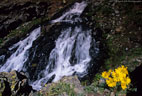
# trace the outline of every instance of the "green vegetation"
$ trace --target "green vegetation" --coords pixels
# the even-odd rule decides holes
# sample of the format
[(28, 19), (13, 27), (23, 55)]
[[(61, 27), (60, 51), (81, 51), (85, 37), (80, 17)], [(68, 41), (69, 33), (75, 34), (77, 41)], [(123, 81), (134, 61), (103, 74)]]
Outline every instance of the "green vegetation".
[[(92, 7), (90, 3), (90, 9), (88, 14), (86, 15), (88, 16), (92, 19), (91, 20), (96, 22), (95, 28), (96, 27), (98, 27), (102, 29), (103, 31), (103, 40), (102, 40), (105, 46), (106, 47), (107, 47), (108, 58), (105, 60), (104, 64), (94, 78), (94, 80), (91, 85), (88, 85), (88, 82), (86, 81), (82, 83), (85, 87), (85, 91), (89, 93), (90, 92), (99, 93), (103, 93), (105, 89), (107, 89), (111, 90), (110, 88), (106, 87), (107, 86), (103, 83), (100, 84), (100, 81), (102, 81), (101, 74), (101, 72), (111, 69), (114, 69), (118, 67), (119, 66), (124, 65), (128, 67), (128, 71), (131, 72), (133, 72), (134, 71), (136, 67), (140, 66), (142, 61), (142, 50), (141, 41), (142, 43), (141, 34), (141, 27), (140, 27), (142, 24), (142, 15), (141, 6), (140, 4), (130, 3), (120, 3), (114, 2), (110, 3), (106, 0), (104, 0), (99, 4), (98, 2), (97, 5)], [(116, 96), (118, 96), (118, 94), (126, 94), (126, 91), (122, 91), (116, 92)], [(136, 88), (128, 88), (128, 90), (134, 90), (136, 93)], [(96, 3), (96, 1), (94, 0), (95, 1), (92, 0), (91, 4), (92, 3)], [(110, 96), (110, 94), (107, 94), (107, 96)], [(108, 30), (110, 31), (105, 31)]]
[(27, 33), (32, 27), (45, 21), (49, 19), (46, 17), (43, 18), (41, 18), (30, 21), (21, 25), (17, 28), (15, 30), (11, 30), (11, 32), (4, 38), (0, 38), (0, 46), (3, 46), (1, 45), (9, 40), (11, 39), (9, 38), (18, 38), (19, 36), (19, 38), (27, 34)]
[(16, 36), (14, 35), (24, 34), (22, 33), (26, 32), (35, 25), (39, 24), (40, 23), (44, 21), (40, 18), (39, 19), (33, 20), (29, 22), (22, 25), (16, 29), (11, 31), (9, 35), (7, 36), (9, 37)]
[(106, 88), (104, 88), (104, 84), (99, 84), (99, 81), (102, 77), (100, 73), (97, 73), (95, 76), (93, 81), (91, 85), (83, 85), (85, 86), (85, 90), (84, 88), (85, 92), (90, 93), (92, 92), (96, 93), (101, 92), (99, 93), (104, 92), (102, 91)]
[(38, 93), (38, 96), (51, 96), (64, 95), (62, 94), (66, 95), (65, 94), (69, 96), (77, 96), (74, 91), (74, 86), (69, 84), (60, 82), (61, 83), (53, 84), (51, 85), (49, 89), (45, 92), (41, 91)]
[(63, 94), (64, 92), (68, 95), (71, 96), (75, 96), (74, 89), (73, 91), (73, 86), (72, 86), (69, 84), (64, 83), (60, 83), (55, 86), (51, 86), (48, 93), (46, 93), (50, 96), (54, 96), (58, 94), (59, 96), (59, 94)]
[[(109, 57), (105, 62), (105, 67), (106, 68), (102, 67), (107, 70), (111, 68), (115, 68), (119, 66), (120, 65), (125, 63), (126, 65), (127, 67), (128, 65), (128, 69), (130, 72), (129, 68), (132, 69), (129, 67), (133, 67), (133, 68), (137, 66), (138, 62), (135, 61), (134, 66), (130, 65), (132, 64), (131, 60), (132, 62), (132, 59), (139, 57), (141, 57), (142, 55), (142, 48), (140, 47), (133, 48), (127, 49), (127, 37), (122, 37), (118, 34), (116, 35), (108, 37), (110, 38), (106, 40), (106, 43), (108, 47), (108, 53)], [(129, 65), (128, 63), (129, 61)]]

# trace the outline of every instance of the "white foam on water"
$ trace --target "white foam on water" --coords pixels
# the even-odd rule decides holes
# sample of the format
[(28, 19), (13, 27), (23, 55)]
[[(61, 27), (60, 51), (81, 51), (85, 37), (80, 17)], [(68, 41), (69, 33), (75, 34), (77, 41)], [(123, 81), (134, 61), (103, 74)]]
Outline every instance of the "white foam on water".
[[(56, 42), (55, 47), (51, 52), (49, 57), (49, 61), (45, 69), (38, 73), (38, 77), (36, 81), (31, 81), (30, 83), (34, 89), (39, 90), (41, 89), (42, 85), (43, 85), (54, 76), (53, 81), (54, 82), (55, 82), (59, 80), (64, 76), (69, 76), (74, 74), (75, 73), (79, 75), (80, 77), (85, 75), (86, 73), (87, 75), (87, 68), (89, 65), (91, 58), (89, 53), (90, 45), (92, 38), (90, 34), (91, 32), (90, 30), (86, 30), (84, 31), (81, 25), (77, 25), (77, 26), (73, 28), (69, 26), (69, 27), (61, 31), (61, 35), (57, 38)], [(9, 72), (13, 70), (21, 71), (23, 67), (25, 62), (28, 60), (29, 54), (29, 50), (32, 46), (33, 42), (34, 41), (40, 36), (41, 28), (39, 27), (32, 31), (30, 35), (26, 38), (24, 40), (20, 41), (9, 48), (9, 50), (13, 50), (16, 49), (16, 51), (9, 57), (4, 65), (0, 68), (0, 72), (6, 71), (4, 72)], [(72, 22), (78, 22), (82, 20), (80, 17), (79, 17), (87, 5), (86, 2), (82, 2), (80, 3), (76, 3), (66, 12), (60, 17), (56, 19), (51, 21), (53, 23), (59, 22), (63, 22), (64, 21), (69, 23)], [(69, 61), (72, 60), (72, 57), (75, 58), (74, 62)], [(77, 18), (74, 18), (73, 20), (73, 16), (77, 16)], [(71, 55), (74, 54), (74, 56)]]
[[(71, 18), (72, 18), (73, 15), (70, 14), (79, 15), (84, 11), (84, 10), (87, 5), (87, 3), (83, 1), (84, 2), (79, 3), (75, 3), (70, 10), (69, 10), (60, 17), (54, 20), (52, 20), (52, 23), (61, 22), (65, 22), (63, 21), (68, 22), (72, 22)], [(65, 20), (63, 20), (64, 18)], [(65, 18), (66, 16), (66, 19)]]
[[(56, 41), (56, 46), (51, 52), (49, 57), (49, 61), (47, 66), (46, 69), (41, 72), (41, 74), (44, 76), (33, 82), (32, 83), (32, 87), (37, 90), (38, 90), (53, 76), (55, 76), (53, 80), (53, 82), (55, 82), (59, 80), (64, 76), (69, 76), (75, 74), (73, 73), (77, 73), (81, 76), (85, 75), (87, 73), (86, 70), (88, 66), (91, 59), (89, 52), (91, 40), (90, 30), (84, 31), (82, 30), (82, 26), (77, 26), (73, 29), (72, 27), (67, 28), (64, 30), (62, 30), (61, 34)], [(71, 9), (65, 13), (60, 17), (52, 21), (52, 23), (58, 22), (62, 22), (64, 18), (65, 23), (66, 22), (70, 22), (71, 21), (73, 16), (76, 15), (79, 17), (85, 8), (87, 4), (84, 2), (80, 2), (82, 3), (75, 3)], [(73, 50), (75, 51), (74, 54), (75, 52), (76, 63), (71, 65), (70, 60), (71, 59)], [(49, 71), (51, 67), (53, 67), (54, 65), (54, 67), (51, 72)], [(74, 18), (79, 20), (77, 21), (81, 21), (81, 18), (76, 18)], [(76, 22), (77, 20), (73, 21), (71, 22)]]
[[(53, 82), (55, 82), (59, 80), (64, 76), (68, 76), (73, 75), (76, 71), (76, 73), (80, 73), (81, 75), (86, 74), (86, 70), (91, 59), (89, 52), (91, 40), (90, 32), (83, 31), (81, 27), (75, 27), (75, 28), (72, 32), (72, 28), (70, 27), (66, 29), (65, 29), (59, 37), (56, 42), (56, 47), (51, 51), (48, 64), (46, 68), (42, 73), (44, 73), (44, 74), (43, 78), (39, 78), (41, 79), (35, 81), (32, 85), (36, 90), (40, 89), (42, 84), (44, 84), (54, 75), (55, 75), (55, 79), (54, 77)], [(70, 61), (72, 54), (73, 49), (75, 52), (75, 57), (73, 58), (76, 58), (76, 62), (75, 64), (71, 64)], [(54, 69), (52, 69), (52, 72), (49, 72), (49, 71), (51, 67), (49, 66), (52, 66), (55, 65)]]
[(37, 39), (39, 37), (41, 30), (40, 26), (39, 28), (36, 29), (32, 31), (30, 35), (26, 38), (24, 40), (20, 41), (12, 46), (12, 47), (9, 48), (9, 50), (11, 50), (15, 48), (17, 48), (17, 50), (9, 57), (4, 65), (0, 68), (0, 72), (9, 72), (13, 70), (21, 71), (25, 62), (26, 60), (27, 62), (28, 56), (28, 50), (32, 47), (33, 41)]

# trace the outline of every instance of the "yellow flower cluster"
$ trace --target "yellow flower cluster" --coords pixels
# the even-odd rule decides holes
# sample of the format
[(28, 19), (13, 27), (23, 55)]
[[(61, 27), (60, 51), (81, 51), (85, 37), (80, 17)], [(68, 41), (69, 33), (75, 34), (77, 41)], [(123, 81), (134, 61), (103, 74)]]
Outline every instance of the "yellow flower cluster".
[(119, 83), (120, 81), (122, 89), (124, 90), (128, 87), (126, 86), (129, 85), (131, 81), (132, 80), (128, 77), (128, 73), (127, 66), (126, 68), (123, 64), (122, 66), (115, 69), (116, 70), (111, 70), (111, 69), (107, 72), (108, 71), (104, 71), (102, 74), (102, 77), (106, 79), (106, 82), (109, 87), (115, 87), (117, 83)]

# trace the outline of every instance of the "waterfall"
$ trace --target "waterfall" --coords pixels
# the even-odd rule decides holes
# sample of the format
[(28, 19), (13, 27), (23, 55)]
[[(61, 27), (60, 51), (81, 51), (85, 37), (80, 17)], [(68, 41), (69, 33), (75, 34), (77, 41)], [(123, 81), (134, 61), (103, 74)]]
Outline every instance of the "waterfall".
[[(41, 89), (42, 86), (50, 80), (53, 79), (52, 81), (55, 82), (59, 80), (64, 76), (79, 75), (77, 76), (82, 77), (89, 73), (88, 72), (87, 68), (89, 67), (91, 60), (92, 59), (90, 55), (91, 42), (95, 43), (94, 42), (93, 40), (92, 42), (91, 31), (88, 27), (86, 30), (82, 24), (81, 25), (82, 20), (80, 16), (87, 5), (84, 1), (80, 3), (76, 2), (69, 10), (63, 13), (63, 15), (58, 18), (51, 21), (51, 23), (55, 23), (58, 22), (66, 24), (68, 24), (68, 28), (63, 28), (60, 33), (61, 33), (55, 41), (55, 46), (50, 52), (48, 57), (47, 54), (41, 52), (37, 59), (35, 59), (35, 60), (38, 65), (39, 66), (34, 69), (34, 72), (29, 72), (29, 71), (33, 70), (29, 68), (33, 62), (33, 61), (37, 54), (36, 50), (39, 48), (44, 48), (44, 45), (40, 45), (40, 42), (43, 43), (42, 41), (37, 42), (39, 43), (39, 44), (34, 47), (33, 46), (33, 42), (39, 37), (40, 37), (41, 28), (40, 27), (33, 30), (29, 36), (23, 40), (20, 41), (9, 48), (9, 51), (13, 50), (17, 50), (8, 58), (3, 66), (0, 66), (0, 72), (4, 71), (8, 72), (12, 70), (23, 71), (29, 74), (30, 80), (30, 84), (33, 88), (33, 89), (37, 90)], [(3, 61), (4, 56), (0, 56), (0, 61)], [(31, 49), (35, 50), (30, 54), (29, 50)], [(99, 50), (96, 48), (97, 50), (97, 54)], [(29, 61), (29, 58), (33, 58), (31, 59)], [(48, 42), (47, 39), (46, 42)], [(45, 48), (44, 51), (46, 51)]]
[[(60, 17), (56, 19), (51, 21), (52, 23), (61, 22), (74, 22), (79, 18), (75, 18), (75, 20), (73, 20), (73, 16), (76, 15), (80, 16), (83, 11), (87, 5), (86, 2), (83, 2), (79, 3), (75, 3), (70, 10), (69, 10)], [(79, 20), (81, 20), (80, 17)]]
[[(76, 72), (78, 75), (82, 76), (86, 74), (86, 69), (90, 62), (91, 58), (89, 54), (89, 50), (91, 41), (90, 31), (83, 31), (81, 27), (82, 26), (76, 27), (75, 28), (73, 31), (71, 27), (68, 27), (70, 28), (64, 30), (59, 37), (56, 42), (56, 47), (51, 51), (49, 59), (48, 65), (44, 71), (41, 72), (44, 74), (43, 78), (41, 78), (33, 83), (33, 87), (36, 88), (41, 87), (38, 85), (45, 84), (54, 74), (55, 76), (56, 77), (52, 80), (55, 82), (62, 78), (64, 76), (68, 76), (72, 75)], [(74, 53), (76, 60), (73, 65), (72, 63), (71, 65), (70, 61), (72, 56), (72, 52), (75, 51)], [(51, 67), (52, 69), (52, 71), (50, 73), (49, 70)], [(53, 67), (51, 66), (56, 65)]]
[(20, 41), (12, 46), (12, 47), (9, 48), (9, 50), (12, 50), (16, 48), (18, 49), (9, 57), (4, 65), (0, 68), (0, 72), (6, 71), (4, 72), (9, 72), (13, 70), (21, 71), (24, 64), (28, 57), (28, 51), (32, 46), (33, 41), (36, 40), (40, 35), (41, 29), (40, 27), (34, 30), (33, 31), (28, 37), (21, 41)]
[[(64, 76), (70, 76), (74, 74), (75, 73), (83, 77), (86, 73), (87, 75), (87, 70), (86, 72), (87, 66), (88, 66), (91, 59), (89, 52), (91, 40), (90, 30), (84, 31), (83, 30), (81, 25), (79, 25), (74, 28), (70, 27), (70, 26), (62, 31), (61, 34), (56, 41), (55, 47), (50, 53), (48, 65), (47, 65), (45, 70), (43, 70), (40, 74), (44, 75), (37, 80), (32, 83), (33, 88), (37, 89), (36, 90), (40, 89), (42, 84), (45, 84), (53, 75), (54, 77), (53, 82), (55, 82), (59, 80)], [(72, 8), (65, 13), (60, 17), (56, 19), (51, 21), (52, 23), (61, 22), (72, 23), (76, 22), (80, 22), (82, 21), (80, 17), (80, 16), (87, 4), (84, 2), (80, 2), (82, 3), (75, 3)], [(74, 57), (76, 60), (73, 65), (70, 61), (71, 60), (72, 54), (74, 50)], [(52, 71), (49, 70), (52, 68)]]

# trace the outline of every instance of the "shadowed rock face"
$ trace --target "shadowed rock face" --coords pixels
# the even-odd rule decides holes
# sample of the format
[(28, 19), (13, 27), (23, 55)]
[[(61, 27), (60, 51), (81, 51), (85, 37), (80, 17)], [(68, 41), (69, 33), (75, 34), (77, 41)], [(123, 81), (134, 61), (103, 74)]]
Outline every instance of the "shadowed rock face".
[(0, 75), (0, 82), (1, 80), (0, 85), (0, 95), (3, 96), (19, 96), (24, 95), (26, 96), (31, 92), (32, 88), (32, 87), (28, 85), (28, 81), (26, 77), (23, 73), (19, 73), (15, 71), (13, 71), (9, 73), (5, 72), (1, 72)]
[(24, 23), (32, 20), (37, 18), (41, 18), (47, 16), (49, 18), (59, 11), (59, 9), (61, 9), (67, 5), (73, 2), (78, 1), (82, 1), (80, 0), (69, 0), (65, 2), (62, 1), (64, 0), (11, 0), (13, 1), (5, 0), (1, 0), (0, 3), (0, 38), (2, 38), (6, 36), (12, 31), (10, 30), (13, 30), (19, 26)]
[(0, 8), (0, 38), (2, 38), (7, 35), (10, 31), (11, 30), (15, 29), (16, 28), (23, 23), (31, 20), (34, 19), (44, 16), (46, 16), (48, 12), (49, 4), (50, 6), (49, 2), (32, 2), (28, 1), (26, 2), (9, 2), (1, 3)]
[(130, 73), (131, 83), (132, 83), (131, 87), (133, 88), (137, 88), (137, 89), (136, 93), (135, 91), (128, 91), (127, 95), (130, 96), (141, 96), (142, 94), (142, 79), (139, 74), (142, 74), (142, 65), (141, 65), (137, 67), (136, 66), (135, 70)]

